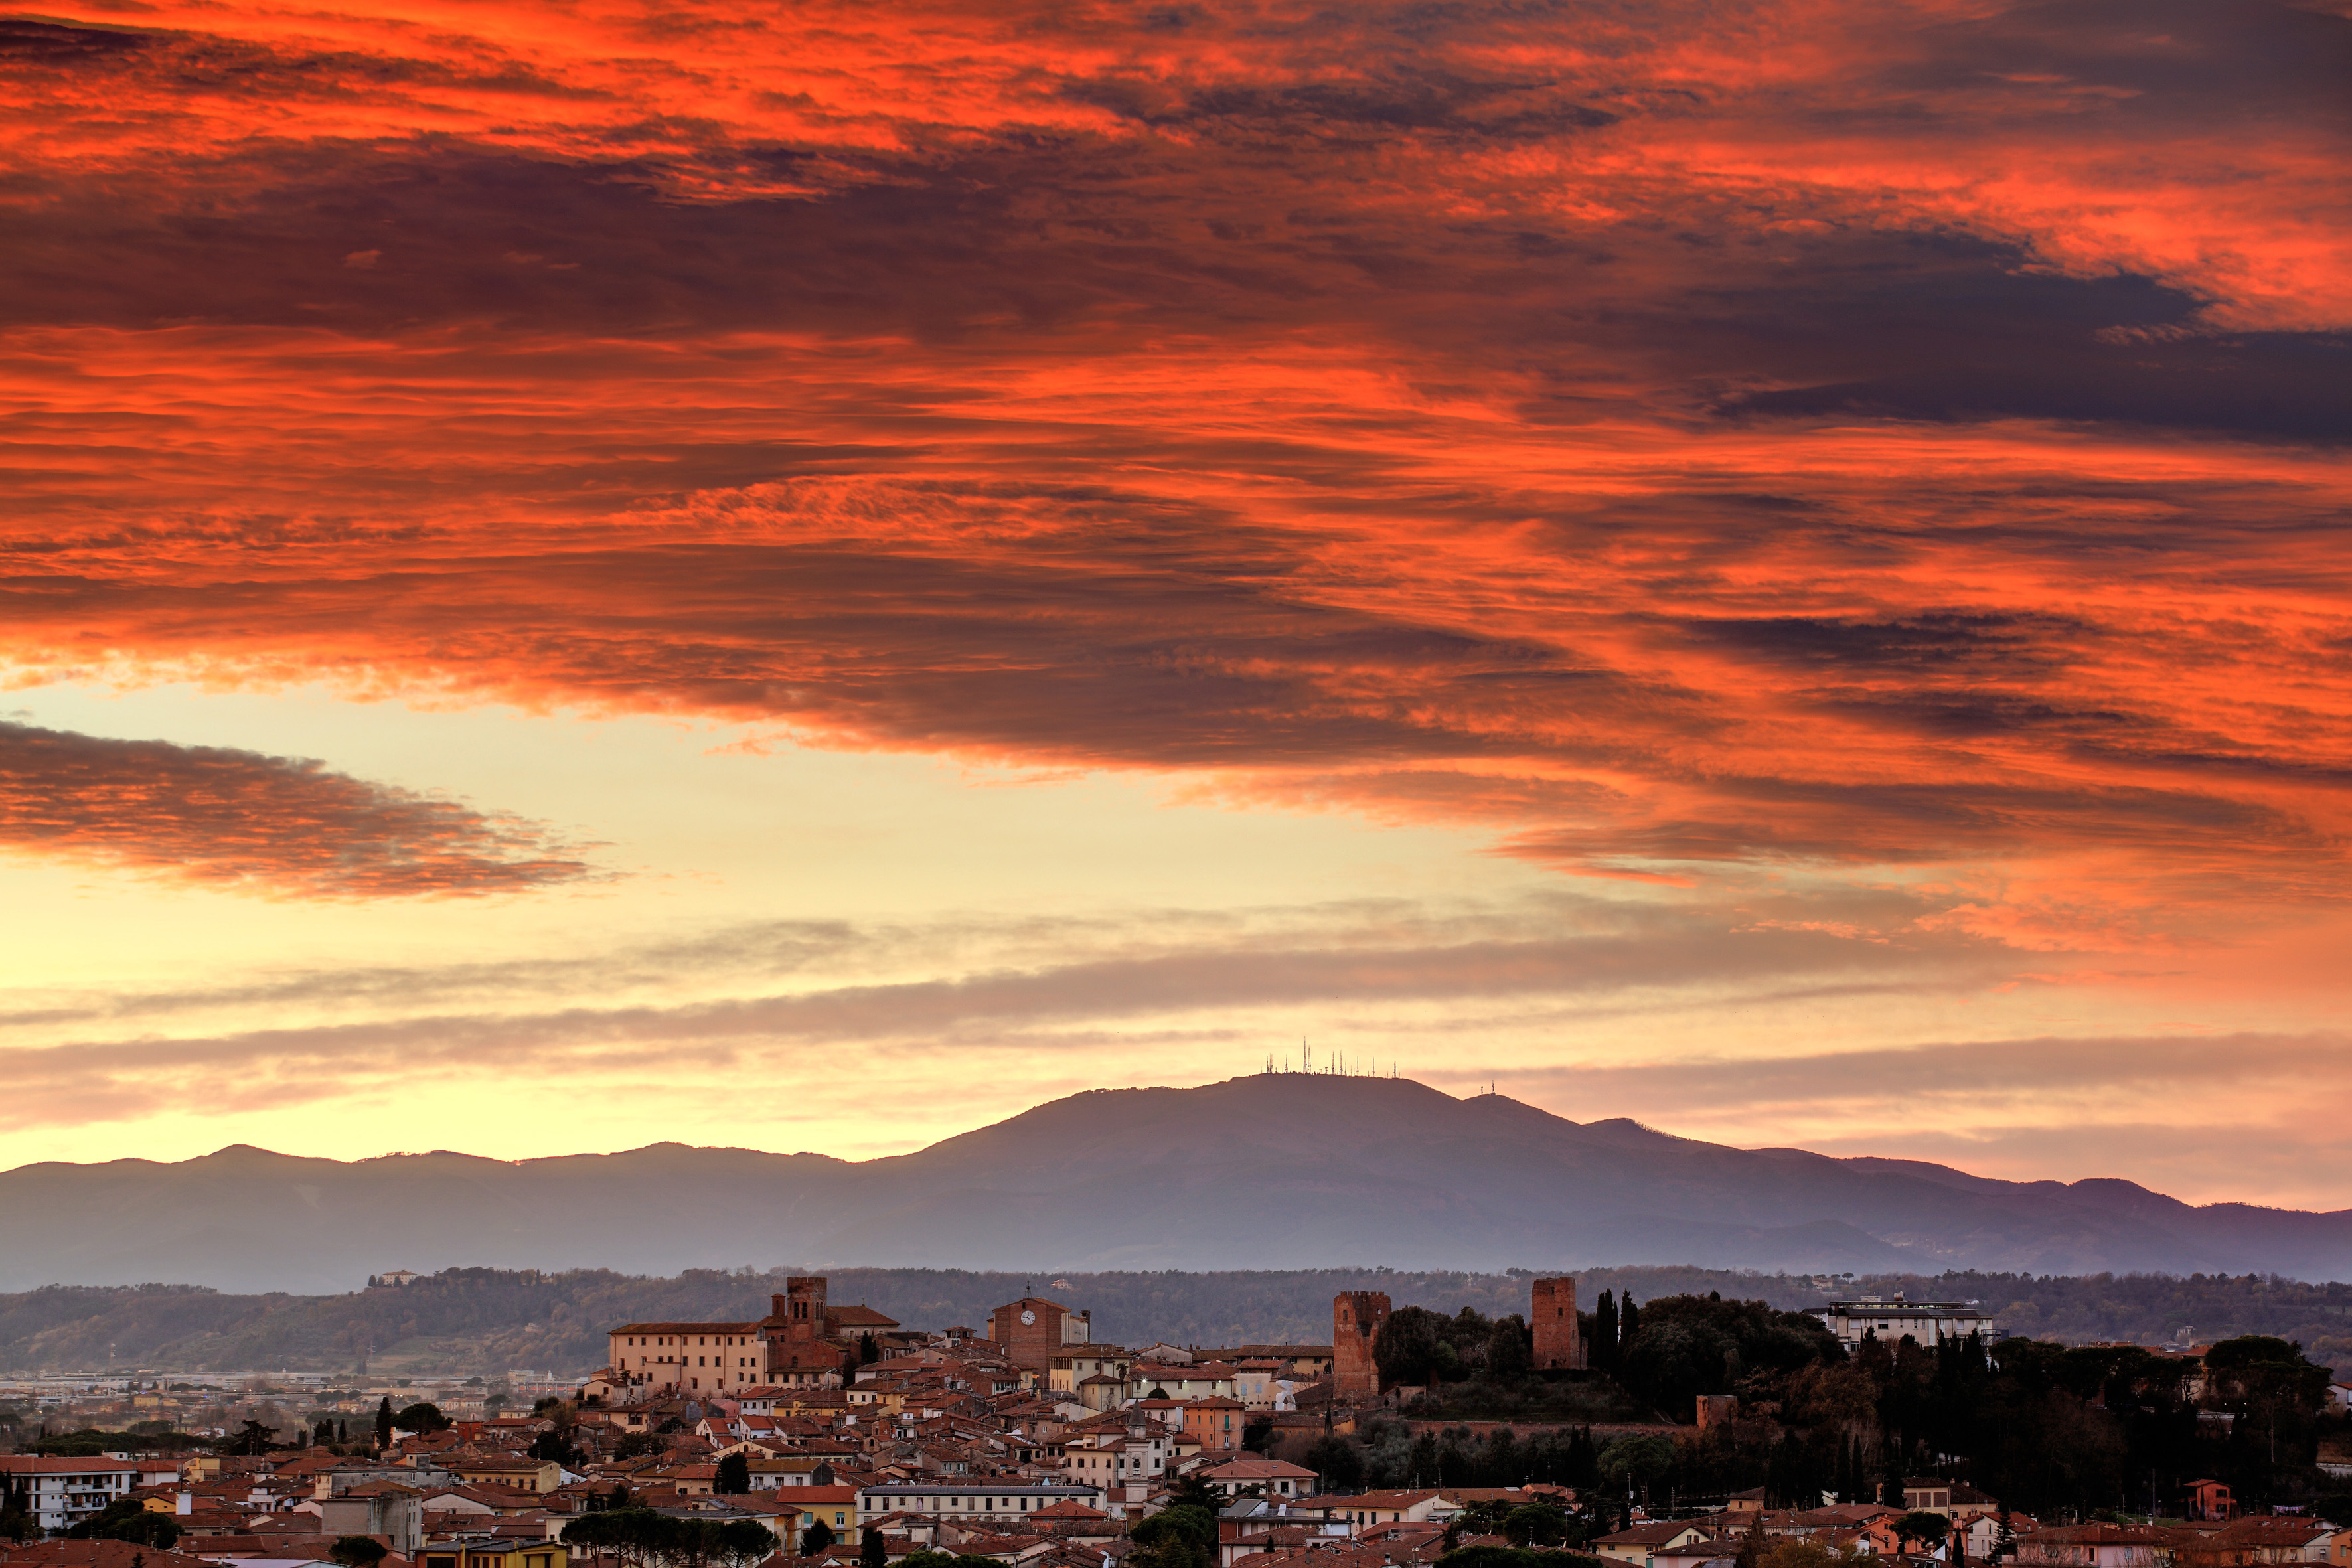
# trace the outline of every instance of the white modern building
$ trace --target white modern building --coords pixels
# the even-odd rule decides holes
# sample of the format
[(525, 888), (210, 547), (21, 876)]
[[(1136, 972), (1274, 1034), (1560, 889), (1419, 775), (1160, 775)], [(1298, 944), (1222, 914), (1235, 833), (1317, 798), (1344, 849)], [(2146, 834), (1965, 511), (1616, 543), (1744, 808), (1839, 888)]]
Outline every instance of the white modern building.
[(1973, 1331), (1990, 1341), (1997, 1336), (1996, 1323), (1978, 1302), (1910, 1300), (1900, 1291), (1887, 1297), (1862, 1297), (1832, 1301), (1817, 1310), (1830, 1331), (1851, 1349), (1871, 1335), (1891, 1344), (1907, 1335), (1922, 1345), (1933, 1345), (1941, 1338), (1964, 1339)]
[(127, 1496), (139, 1480), (142, 1466), (131, 1460), (99, 1458), (44, 1458), (26, 1456), (0, 1456), (0, 1486), (45, 1530), (60, 1530), (103, 1511), (109, 1505)]

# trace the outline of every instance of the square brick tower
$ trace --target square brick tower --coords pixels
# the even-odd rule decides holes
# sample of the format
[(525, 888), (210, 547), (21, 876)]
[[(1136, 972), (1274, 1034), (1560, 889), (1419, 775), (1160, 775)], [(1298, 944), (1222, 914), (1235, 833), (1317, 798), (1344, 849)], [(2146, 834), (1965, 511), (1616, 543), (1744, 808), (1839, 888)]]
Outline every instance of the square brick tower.
[(1380, 1392), (1380, 1373), (1374, 1355), (1374, 1342), (1380, 1328), (1391, 1312), (1391, 1302), (1385, 1292), (1352, 1291), (1335, 1295), (1333, 1310), (1333, 1368), (1335, 1398), (1374, 1398)]
[(827, 1284), (826, 1277), (793, 1277), (788, 1279), (788, 1295), (771, 1299), (775, 1316), (783, 1320), (783, 1330), (774, 1338), (797, 1348), (810, 1349), (827, 1333), (826, 1310)]
[(1539, 1370), (1583, 1368), (1586, 1364), (1579, 1330), (1576, 1300), (1576, 1281), (1572, 1276), (1534, 1279), (1529, 1320), (1533, 1337), (1534, 1365)]

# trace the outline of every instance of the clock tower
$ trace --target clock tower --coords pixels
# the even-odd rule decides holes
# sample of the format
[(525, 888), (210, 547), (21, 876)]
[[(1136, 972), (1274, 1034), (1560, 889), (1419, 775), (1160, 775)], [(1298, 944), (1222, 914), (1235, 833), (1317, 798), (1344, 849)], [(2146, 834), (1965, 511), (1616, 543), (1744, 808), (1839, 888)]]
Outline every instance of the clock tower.
[(1091, 1325), (1088, 1312), (1074, 1311), (1057, 1302), (1030, 1296), (995, 1310), (992, 1316), (991, 1336), (1006, 1358), (1019, 1367), (1044, 1374), (1050, 1371), (1052, 1356), (1067, 1345), (1091, 1343)]

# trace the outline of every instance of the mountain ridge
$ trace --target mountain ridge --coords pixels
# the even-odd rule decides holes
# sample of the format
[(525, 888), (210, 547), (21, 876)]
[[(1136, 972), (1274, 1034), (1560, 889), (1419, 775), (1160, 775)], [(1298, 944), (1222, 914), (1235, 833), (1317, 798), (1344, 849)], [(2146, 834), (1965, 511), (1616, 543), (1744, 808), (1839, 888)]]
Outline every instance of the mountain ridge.
[(2224, 1203), (2198, 1206), (2117, 1178), (2011, 1183), (1920, 1161), (1725, 1146), (1663, 1132), (1621, 1116), (1585, 1124), (1496, 1093), (1458, 1099), (1413, 1080), (1269, 1073), (1195, 1087), (1083, 1090), (908, 1152), (865, 1161), (662, 1141), (631, 1150), (504, 1160), (446, 1150), (343, 1162), (234, 1145), (185, 1161), (40, 1162), (0, 1173), (0, 1290), (175, 1279), (226, 1289), (341, 1290), (393, 1267), (604, 1268), (654, 1273), (815, 1258), (840, 1265), (1076, 1269), (1383, 1267), (1466, 1270), (1651, 1265), (1863, 1273), (1979, 1268), (2054, 1272), (2274, 1272), (2312, 1279), (2352, 1278), (2352, 1211), (2312, 1212)]

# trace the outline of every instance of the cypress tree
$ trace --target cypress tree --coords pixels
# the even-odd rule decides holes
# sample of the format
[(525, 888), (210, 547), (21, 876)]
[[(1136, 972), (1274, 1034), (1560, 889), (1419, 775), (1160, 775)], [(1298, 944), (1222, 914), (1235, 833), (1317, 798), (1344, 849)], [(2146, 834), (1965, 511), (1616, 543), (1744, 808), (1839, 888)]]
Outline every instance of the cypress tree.
[(1597, 1458), (1597, 1448), (1592, 1437), (1591, 1426), (1577, 1428), (1570, 1437), (1566, 1466), (1566, 1482), (1582, 1493), (1598, 1487), (1601, 1479)]
[(1587, 1356), (1595, 1368), (1605, 1371), (1611, 1369), (1615, 1363), (1619, 1325), (1618, 1311), (1613, 1292), (1605, 1289), (1601, 1293), (1594, 1311), (1594, 1333)]
[(1619, 1313), (1619, 1347), (1621, 1354), (1624, 1348), (1630, 1345), (1639, 1331), (1639, 1308), (1628, 1293), (1622, 1301)]
[(1765, 1556), (1769, 1554), (1770, 1548), (1764, 1531), (1762, 1511), (1759, 1510), (1752, 1518), (1736, 1557), (1737, 1568), (1759, 1568)]
[(375, 1420), (377, 1447), (381, 1449), (391, 1445), (394, 1424), (394, 1413), (387, 1394), (382, 1401)]

